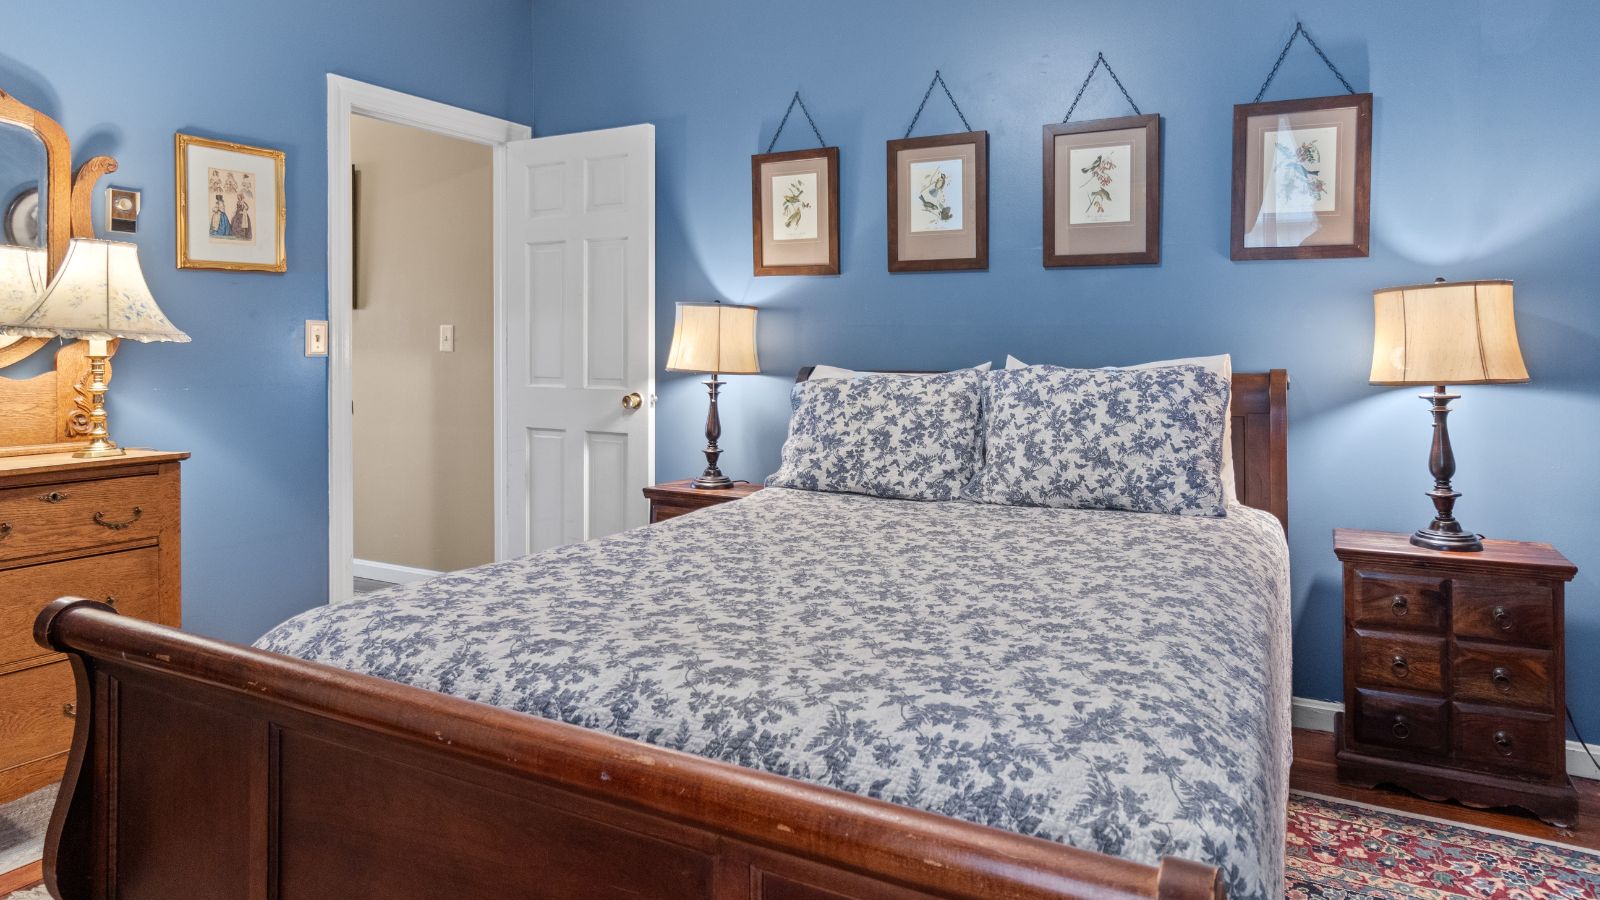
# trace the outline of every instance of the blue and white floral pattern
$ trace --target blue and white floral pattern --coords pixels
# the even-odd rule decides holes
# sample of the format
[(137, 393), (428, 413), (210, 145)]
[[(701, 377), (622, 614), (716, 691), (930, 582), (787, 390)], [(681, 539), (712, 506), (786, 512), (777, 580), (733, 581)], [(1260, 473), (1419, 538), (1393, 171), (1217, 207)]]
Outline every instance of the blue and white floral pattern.
[(523, 712), (1143, 862), (1171, 854), (1219, 865), (1234, 899), (1281, 898), (1290, 731), (1288, 561), (1281, 527), (1270, 515), (1242, 507), (1216, 518), (884, 499), (771, 488), (752, 497), (607, 538), (439, 577), (305, 613), (265, 635), (258, 646)]
[(850, 379), (809, 380), (795, 385), (792, 392), (792, 414), (778, 472), (767, 479), (767, 485), (915, 500), (953, 500), (976, 473), (979, 459), (979, 372), (972, 369), (928, 376), (864, 375)]
[(1223, 446), (1231, 386), (1226, 380), (1199, 366), (1177, 366), (1149, 369), (1071, 369), (1046, 365), (987, 373), (982, 382), (986, 462), (963, 496), (980, 502), (1086, 509), (1110, 509), (1198, 516), (1224, 516)]

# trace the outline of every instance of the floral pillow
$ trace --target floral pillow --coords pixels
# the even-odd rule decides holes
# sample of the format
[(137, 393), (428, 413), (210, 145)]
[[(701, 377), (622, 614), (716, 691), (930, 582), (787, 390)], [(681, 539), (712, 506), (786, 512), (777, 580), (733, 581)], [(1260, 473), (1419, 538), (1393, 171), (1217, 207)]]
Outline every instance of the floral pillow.
[(890, 375), (865, 375), (850, 379), (809, 380), (795, 385), (792, 392), (792, 416), (778, 471), (766, 480), (766, 485), (820, 491), (857, 493), (889, 498), (919, 500), (958, 500), (962, 487), (976, 475), (980, 457), (979, 416), (979, 371), (962, 370), (912, 379)]
[(1184, 365), (1151, 369), (1075, 369), (1041, 366), (992, 372), (983, 377), (985, 464), (963, 493), (970, 500), (999, 504), (1142, 511), (1194, 516), (1224, 516), (1223, 451), (1231, 385), (1227, 380), (1200, 366)]

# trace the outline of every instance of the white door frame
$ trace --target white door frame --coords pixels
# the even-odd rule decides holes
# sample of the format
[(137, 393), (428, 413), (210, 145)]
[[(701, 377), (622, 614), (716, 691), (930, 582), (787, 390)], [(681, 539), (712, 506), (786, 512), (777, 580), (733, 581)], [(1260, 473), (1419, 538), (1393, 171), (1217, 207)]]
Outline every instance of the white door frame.
[[(499, 256), (505, 225), (502, 195), (505, 177), (505, 143), (532, 137), (530, 127), (329, 73), (327, 77), (328, 247), (329, 348), (328, 379), (329, 603), (347, 599), (353, 591), (354, 524), (353, 472), (352, 355), (351, 160), (350, 116), (356, 114), (490, 146), (493, 150), (493, 241), (494, 415), (497, 422), (502, 418), (503, 353), (500, 348), (504, 334), (503, 289)], [(497, 488), (494, 508), (497, 558), (502, 554), (502, 505)], [(496, 434), (493, 475), (497, 486), (503, 481), (504, 449)]]

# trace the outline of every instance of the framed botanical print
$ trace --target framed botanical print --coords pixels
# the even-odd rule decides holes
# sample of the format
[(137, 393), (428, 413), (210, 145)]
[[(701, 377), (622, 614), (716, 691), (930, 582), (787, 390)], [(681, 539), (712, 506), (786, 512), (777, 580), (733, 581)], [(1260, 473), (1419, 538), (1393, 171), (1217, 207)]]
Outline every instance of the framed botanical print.
[(817, 149), (752, 155), (752, 224), (754, 275), (774, 275), (827, 275), (840, 273), (838, 147), (825, 147)]
[(1045, 126), (1043, 133), (1044, 195), (1043, 266), (1056, 267), (1156, 264), (1160, 262), (1160, 116), (1151, 114)]
[(1234, 106), (1231, 257), (1236, 260), (1365, 257), (1369, 253), (1372, 95), (1367, 93)]
[(887, 141), (888, 223), (888, 270), (894, 272), (988, 269), (987, 131), (974, 131), (962, 133)]
[(176, 134), (176, 210), (177, 264), (179, 268), (275, 272), (286, 272), (284, 233), (285, 217), (284, 192), (285, 156), (284, 152), (181, 134)]

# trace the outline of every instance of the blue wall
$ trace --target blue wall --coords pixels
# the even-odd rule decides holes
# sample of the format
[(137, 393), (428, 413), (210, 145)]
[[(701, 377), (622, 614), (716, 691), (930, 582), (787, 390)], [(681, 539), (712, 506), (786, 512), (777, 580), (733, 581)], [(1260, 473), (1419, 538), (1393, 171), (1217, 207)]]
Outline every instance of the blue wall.
[[(496, 115), (508, 114), (512, 94), (527, 94), (529, 4), (524, 0), (464, 0), (453, 5), (421, 0), (272, 1), (52, 2), (33, 0), (9, 5), (0, 28), (0, 87), (59, 120), (69, 133), (78, 163), (97, 153), (115, 155), (121, 170), (100, 183), (144, 191), (138, 243), (150, 287), (171, 319), (192, 336), (193, 344), (128, 345), (117, 355), (110, 407), (113, 434), (126, 444), (192, 451), (184, 472), (184, 582), (186, 626), (200, 632), (246, 642), (293, 613), (325, 601), (327, 592), (326, 365), (302, 355), (303, 321), (326, 318), (326, 72), (337, 73)], [(177, 271), (174, 264), (173, 133), (179, 131), (276, 148), (287, 152), (287, 274)]]
[[(787, 383), (801, 364), (930, 368), (1004, 357), (1089, 366), (1229, 351), (1242, 371), (1284, 366), (1291, 371), (1291, 514), (1297, 695), (1339, 696), (1340, 594), (1329, 534), (1335, 525), (1408, 530), (1426, 522), (1428, 415), (1413, 391), (1368, 386), (1372, 289), (1434, 278), (1514, 277), (1531, 385), (1463, 389), (1454, 423), (1464, 523), (1495, 536), (1552, 541), (1585, 569), (1569, 594), (1570, 699), (1591, 740), (1600, 738), (1600, 543), (1590, 525), (1600, 488), (1593, 451), (1600, 442), (1600, 169), (1590, 160), (1600, 141), (1600, 70), (1591, 63), (1600, 10), (1583, 0), (1372, 0), (1302, 7), (1309, 29), (1357, 88), (1375, 92), (1372, 256), (1362, 260), (1235, 263), (1228, 258), (1231, 105), (1252, 98), (1294, 23), (1297, 7), (1266, 0), (1096, 3), (814, 0), (805, 4), (634, 0), (607, 4), (605, 16), (584, 0), (536, 0), (533, 15), (533, 89), (522, 93), (536, 133), (549, 134), (648, 121), (658, 125), (658, 321), (670, 324), (675, 300), (715, 298), (760, 305), (763, 376), (733, 378), (725, 394), (726, 470), (753, 480), (773, 470), (785, 431)], [(1040, 126), (1060, 118), (1097, 50), (1103, 50), (1142, 109), (1165, 115), (1163, 264), (1158, 267), (1066, 271), (1041, 268)], [(991, 132), (991, 264), (987, 273), (886, 274), (884, 141), (902, 135), (935, 67), (940, 67), (973, 126)], [(749, 156), (763, 150), (797, 86), (842, 160), (842, 275), (759, 279), (751, 277)], [(698, 472), (705, 391), (692, 377), (661, 375), (657, 474), (665, 480)], [(1303, 43), (1286, 60), (1268, 100), (1336, 93), (1338, 84)], [(1127, 108), (1104, 75), (1090, 87), (1076, 118), (1124, 115)], [(919, 134), (962, 130), (942, 97), (929, 103)], [(777, 149), (811, 145), (797, 112)], [(658, 328), (658, 359), (664, 359), (671, 328)]]

